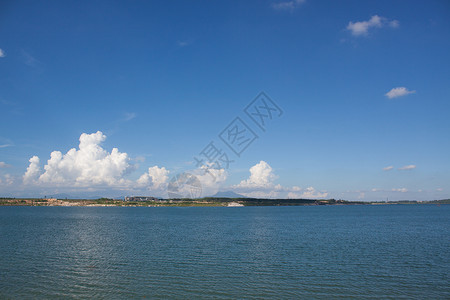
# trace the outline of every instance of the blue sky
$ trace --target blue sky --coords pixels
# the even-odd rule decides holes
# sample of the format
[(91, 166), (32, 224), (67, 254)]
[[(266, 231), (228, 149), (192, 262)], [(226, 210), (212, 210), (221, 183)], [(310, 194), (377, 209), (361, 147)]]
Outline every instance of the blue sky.
[[(175, 174), (186, 171), (200, 177), (204, 195), (231, 190), (248, 196), (326, 198), (357, 200), (441, 199), (450, 197), (450, 117), (450, 4), (446, 1), (292, 1), (81, 1), (1, 1), (0, 13), (0, 194), (7, 196), (40, 196), (53, 194), (117, 196), (140, 194), (166, 196), (167, 184)], [(238, 158), (218, 136), (235, 117), (239, 117), (259, 136)], [(268, 121), (265, 133), (245, 114), (244, 109), (263, 90), (284, 112)], [(234, 161), (227, 167), (206, 164), (197, 169), (194, 159), (211, 141)]]

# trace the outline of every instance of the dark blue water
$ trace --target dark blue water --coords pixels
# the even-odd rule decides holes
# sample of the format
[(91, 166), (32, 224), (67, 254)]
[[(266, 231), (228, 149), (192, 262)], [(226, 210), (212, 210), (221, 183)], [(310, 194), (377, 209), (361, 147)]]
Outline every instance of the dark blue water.
[(59, 298), (63, 297), (90, 298), (328, 298), (445, 298), (450, 299), (450, 205), (391, 205), (385, 206), (260, 207), (226, 208), (148, 208), (93, 207), (0, 207), (0, 298)]

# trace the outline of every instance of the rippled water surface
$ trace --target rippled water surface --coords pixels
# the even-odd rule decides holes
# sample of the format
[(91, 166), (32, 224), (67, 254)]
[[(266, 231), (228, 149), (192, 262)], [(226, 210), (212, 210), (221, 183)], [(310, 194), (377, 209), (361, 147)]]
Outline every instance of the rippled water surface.
[(215, 208), (199, 207), (176, 208), (64, 207), (0, 207), (0, 298), (58, 298), (65, 297), (88, 298), (234, 298), (389, 298), (450, 298), (450, 205), (391, 205), (385, 206), (262, 207)]

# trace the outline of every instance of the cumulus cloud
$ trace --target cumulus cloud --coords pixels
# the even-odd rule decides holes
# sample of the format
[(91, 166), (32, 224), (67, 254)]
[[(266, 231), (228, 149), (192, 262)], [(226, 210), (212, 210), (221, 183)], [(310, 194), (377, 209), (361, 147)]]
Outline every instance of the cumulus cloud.
[(217, 193), (222, 186), (225, 182), (227, 180), (228, 174), (223, 168), (221, 169), (212, 168), (213, 164), (206, 164), (208, 165), (203, 165), (198, 169), (192, 171), (192, 174), (195, 175), (200, 182), (202, 186), (203, 191), (202, 192), (203, 195), (211, 195)]
[(364, 21), (352, 22), (350, 21), (346, 28), (346, 29), (350, 31), (353, 36), (366, 36), (371, 28), (379, 28), (387, 26), (389, 27), (396, 28), (399, 26), (399, 21), (395, 20), (388, 20), (387, 18), (381, 17), (377, 15), (373, 15), (368, 21)]
[(324, 198), (328, 196), (328, 193), (326, 192), (322, 192), (318, 191), (313, 187), (309, 187), (305, 189), (305, 191), (301, 194), (301, 198), (313, 198), (311, 199), (320, 198)]
[(125, 184), (127, 182), (121, 177), (133, 168), (127, 153), (121, 153), (117, 148), (113, 148), (110, 153), (99, 145), (107, 138), (102, 132), (99, 131), (91, 134), (83, 133), (79, 139), (79, 149), (72, 148), (64, 155), (59, 151), (53, 151), (50, 158), (44, 167), (44, 171), (41, 175), (39, 165), (39, 157), (33, 156), (30, 160), (30, 164), (23, 178), (25, 183), (36, 182), (43, 184), (81, 186), (104, 185), (108, 186)]
[(384, 166), (383, 171), (389, 171), (393, 169), (395, 167), (391, 166), (386, 166), (388, 167), (385, 167)]
[(407, 94), (412, 94), (416, 92), (415, 90), (409, 90), (405, 87), (397, 87), (392, 89), (384, 95), (390, 99), (391, 99), (399, 97), (409, 95)]
[(404, 188), (393, 188), (392, 191), (397, 192), (399, 192), (403, 193), (408, 192), (408, 189)]
[(5, 52), (0, 48), (0, 58), (2, 58), (6, 56)]
[(273, 173), (272, 167), (268, 163), (264, 161), (260, 161), (259, 163), (250, 168), (250, 176), (247, 180), (242, 180), (238, 185), (238, 187), (269, 187), (273, 185), (273, 181), (278, 177)]
[(273, 182), (277, 177), (274, 173), (272, 168), (266, 161), (261, 161), (249, 169), (250, 175), (248, 179), (243, 180), (238, 184), (232, 187), (235, 191), (239, 193), (248, 197), (257, 198), (277, 198), (284, 192), (286, 192), (286, 189), (280, 185), (275, 186)]
[(399, 168), (399, 170), (411, 170), (416, 168), (416, 165), (406, 165), (404, 166)]
[(30, 163), (23, 177), (23, 180), (25, 184), (31, 183), (36, 181), (38, 178), (40, 174), (40, 164), (39, 166), (40, 160), (38, 156), (34, 156), (28, 160)]
[(306, 1), (304, 0), (290, 0), (292, 1), (287, 1), (275, 3), (272, 4), (272, 7), (277, 10), (283, 10), (292, 11), (298, 7)]
[(166, 168), (162, 167), (154, 166), (149, 168), (147, 173), (142, 174), (140, 177), (137, 181), (138, 185), (143, 186), (148, 186), (149, 189), (163, 189), (167, 187), (168, 176), (169, 172)]
[[(222, 189), (225, 182), (227, 180), (228, 174), (224, 168), (213, 168), (217, 164), (208, 162), (196, 169), (191, 169), (181, 173), (174, 174), (170, 179), (167, 185), (169, 197), (201, 197), (210, 196), (217, 193), (218, 191)], [(184, 182), (187, 180), (192, 182), (196, 181), (194, 185), (197, 187), (197, 179), (201, 189), (196, 188), (194, 192), (191, 185), (186, 186)], [(176, 194), (179, 196), (174, 196), (170, 194)]]
[(208, 186), (225, 182), (227, 178), (227, 173), (224, 168), (220, 169), (216, 169), (206, 165), (202, 165), (198, 170), (194, 171), (195, 172), (197, 177), (203, 185)]
[(250, 175), (248, 179), (242, 180), (239, 184), (231, 187), (237, 192), (248, 197), (265, 198), (305, 198), (314, 199), (327, 197), (328, 193), (324, 191), (317, 191), (314, 187), (310, 187), (303, 189), (299, 186), (285, 187), (279, 184), (275, 185), (273, 181), (279, 177), (275, 175), (271, 166), (266, 161), (261, 161), (250, 168)]
[[(33, 156), (29, 161), (30, 163), (23, 177), (23, 183), (41, 188), (43, 192), (47, 188), (56, 188), (66, 190), (78, 190), (82, 188), (91, 191), (96, 191), (113, 188), (127, 191), (132, 194), (150, 193), (156, 196), (166, 196), (170, 172), (165, 167), (155, 166), (151, 167), (135, 181), (125, 179), (129, 172), (136, 169), (136, 165), (132, 163), (127, 153), (122, 153), (115, 147), (110, 153), (101, 146), (107, 137), (99, 131), (91, 134), (83, 133), (79, 139), (79, 147), (71, 149), (64, 154), (59, 151), (53, 151), (45, 166), (41, 167), (39, 156)], [(227, 178), (227, 172), (223, 169), (215, 169), (208, 165), (190, 172), (197, 177), (201, 183), (206, 196), (210, 192), (217, 191)], [(137, 161), (143, 161), (140, 157)]]

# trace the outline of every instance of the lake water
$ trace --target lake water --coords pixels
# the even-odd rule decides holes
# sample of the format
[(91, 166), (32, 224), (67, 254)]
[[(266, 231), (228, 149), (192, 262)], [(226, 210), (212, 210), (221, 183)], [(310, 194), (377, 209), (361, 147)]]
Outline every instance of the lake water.
[(450, 205), (384, 205), (376, 206), (242, 207), (237, 208), (215, 207), (158, 208), (142, 207), (131, 208), (111, 207), (0, 207), (0, 299), (7, 299), (76, 297), (83, 298), (280, 298), (288, 299), (297, 298), (412, 298), (423, 299), (450, 298)]

